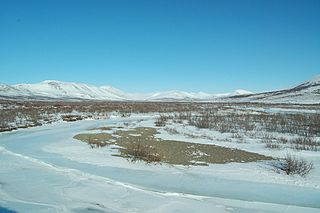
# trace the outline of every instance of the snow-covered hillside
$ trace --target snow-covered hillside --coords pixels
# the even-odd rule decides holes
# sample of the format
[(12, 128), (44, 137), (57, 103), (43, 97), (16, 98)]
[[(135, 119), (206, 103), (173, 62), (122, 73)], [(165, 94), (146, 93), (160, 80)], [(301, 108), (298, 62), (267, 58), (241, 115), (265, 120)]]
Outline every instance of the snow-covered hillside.
[(280, 103), (320, 103), (320, 77), (318, 76), (297, 86), (292, 88), (282, 90), (259, 93), (254, 93), (240, 89), (230, 93), (212, 94), (201, 92), (192, 92), (178, 91), (174, 90), (170, 91), (147, 93), (128, 93), (112, 87), (110, 86), (97, 86), (80, 83), (64, 82), (52, 80), (48, 80), (34, 84), (28, 84), (8, 85), (0, 84), (0, 98), (6, 99), (45, 100), (100, 100), (123, 101), (219, 101), (242, 102), (257, 102)]
[(240, 102), (254, 102), (277, 103), (296, 103), (309, 104), (320, 103), (320, 76), (316, 76), (316, 77), (299, 85), (292, 88), (275, 91), (259, 93), (244, 95), (238, 95), (225, 98), (223, 99), (227, 101)]
[(0, 97), (5, 98), (9, 98), (16, 99), (14, 98), (36, 99), (52, 99), (73, 100), (77, 99), (90, 100), (102, 100), (125, 101), (170, 101), (212, 100), (218, 97), (226, 97), (235, 95), (250, 94), (252, 93), (244, 90), (237, 90), (233, 93), (215, 94), (211, 94), (200, 92), (197, 93), (180, 91), (169, 91), (141, 94), (127, 93), (110, 86), (101, 86), (101, 87), (80, 83), (64, 82), (53, 80), (48, 80), (35, 84), (31, 84), (3, 85), (5, 84), (0, 85)]
[[(33, 97), (39, 97), (59, 99), (84, 99), (107, 100), (123, 100), (123, 98), (119, 96), (113, 91), (109, 88), (105, 87), (98, 87), (90, 85), (79, 83), (74, 83), (64, 82), (51, 80), (47, 80), (36, 84), (23, 84), (13, 85), (12, 87), (32, 98)], [(5, 96), (5, 94), (2, 95)]]

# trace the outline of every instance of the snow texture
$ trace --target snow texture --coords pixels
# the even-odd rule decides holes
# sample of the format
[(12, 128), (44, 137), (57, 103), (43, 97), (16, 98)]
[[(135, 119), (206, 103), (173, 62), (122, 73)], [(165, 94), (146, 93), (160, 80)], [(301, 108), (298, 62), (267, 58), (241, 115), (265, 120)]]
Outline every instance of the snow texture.
[(106, 100), (123, 101), (127, 100), (134, 101), (148, 101), (171, 100), (211, 100), (220, 97), (225, 97), (237, 95), (251, 94), (251, 92), (244, 90), (237, 90), (233, 93), (215, 94), (210, 94), (202, 92), (192, 93), (194, 92), (174, 91), (157, 92), (144, 94), (127, 93), (110, 86), (103, 86), (99, 87), (80, 83), (64, 82), (53, 80), (47, 80), (42, 82), (34, 84), (19, 84), (11, 86), (2, 84), (0, 87), (0, 97), (8, 97), (12, 98), (17, 97), (22, 97), (36, 99), (76, 99), (99, 100)]
[[(97, 121), (89, 120), (70, 123), (63, 122), (0, 134), (0, 206), (20, 212), (219, 212), (319, 212), (320, 206), (320, 158), (318, 153), (312, 154), (302, 154), (308, 159), (313, 160), (316, 169), (310, 176), (305, 178), (289, 176), (276, 173), (269, 168), (267, 162), (245, 163), (235, 163), (205, 166), (196, 166), (148, 165), (141, 162), (133, 163), (119, 157), (111, 156), (116, 151), (110, 147), (98, 149), (92, 149), (86, 144), (73, 139), (74, 135), (100, 126), (121, 126), (126, 127), (125, 123), (129, 123), (128, 129), (139, 126), (154, 126), (154, 116), (144, 115), (134, 115), (129, 118), (114, 117), (110, 119)], [(274, 156), (282, 154), (266, 150), (254, 144), (244, 144), (244, 149)], [(192, 139), (182, 135), (181, 139), (199, 143), (214, 143), (210, 140)], [(179, 137), (170, 135), (162, 131), (158, 137), (179, 139)], [(197, 134), (197, 129), (187, 129), (192, 133)]]
[(131, 93), (127, 93), (110, 86), (103, 86), (99, 87), (80, 83), (64, 82), (52, 80), (48, 80), (34, 84), (20, 84), (11, 86), (9, 85), (0, 84), (0, 98), (25, 99), (31, 99), (35, 100), (42, 99), (48, 100), (46, 99), (81, 100), (101, 100), (124, 101), (219, 101), (242, 102), (255, 102), (278, 103), (298, 103), (307, 104), (320, 103), (320, 77), (318, 76), (293, 88), (275, 91), (259, 93), (254, 93), (240, 89), (230, 93), (212, 94), (201, 92), (187, 92), (174, 90), (170, 91), (158, 92), (142, 94)]

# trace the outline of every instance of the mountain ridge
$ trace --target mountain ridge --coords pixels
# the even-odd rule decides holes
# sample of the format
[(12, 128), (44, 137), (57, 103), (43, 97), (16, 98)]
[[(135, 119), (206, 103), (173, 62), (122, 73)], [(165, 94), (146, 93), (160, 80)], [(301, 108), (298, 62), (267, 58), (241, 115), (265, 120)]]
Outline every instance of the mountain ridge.
[(299, 84), (291, 88), (284, 89), (273, 91), (257, 93), (245, 95), (233, 96), (226, 98), (236, 102), (261, 102), (284, 103), (289, 103), (320, 104), (320, 75), (318, 75), (313, 78), (309, 80)]
[(13, 99), (16, 96), (22, 97), (23, 96), (32, 98), (32, 96), (37, 96), (58, 99), (66, 99), (70, 98), (94, 100), (109, 100), (146, 101), (167, 99), (178, 100), (185, 100), (183, 99), (194, 100), (211, 99), (215, 97), (226, 96), (237, 94), (251, 94), (251, 92), (244, 90), (237, 90), (232, 93), (216, 94), (212, 94), (201, 92), (188, 92), (176, 90), (165, 91), (161, 92), (145, 93), (127, 93), (119, 89), (113, 87), (109, 85), (103, 86), (96, 86), (88, 84), (71, 82), (66, 82), (54, 80), (46, 80), (41, 82), (32, 84), (18, 84), (12, 85), (0, 84), (0, 96), (8, 97), (8, 93), (5, 91), (10, 91), (10, 95)]
[(18, 84), (12, 85), (0, 84), (0, 96), (2, 99), (43, 100), (86, 100), (109, 101), (215, 101), (248, 102), (262, 102), (285, 103), (320, 103), (320, 75), (291, 88), (266, 92), (254, 93), (241, 89), (228, 93), (213, 94), (202, 92), (188, 92), (176, 90), (172, 90), (159, 92), (143, 93), (128, 93), (109, 85), (103, 86), (97, 86), (89, 84), (70, 82), (66, 82), (55, 80), (46, 80), (38, 83), (30, 84)]

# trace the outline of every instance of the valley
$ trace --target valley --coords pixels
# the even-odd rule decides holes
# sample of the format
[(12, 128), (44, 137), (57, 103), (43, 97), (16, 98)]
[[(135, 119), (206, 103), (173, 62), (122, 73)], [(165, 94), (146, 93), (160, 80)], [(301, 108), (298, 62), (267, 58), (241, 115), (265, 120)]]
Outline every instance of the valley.
[[(320, 105), (314, 104), (228, 103), (154, 102), (73, 102), (19, 101), (7, 100), (1, 102), (1, 127), (3, 131), (0, 135), (1, 170), (0, 181), (0, 206), (19, 212), (110, 212), (173, 212), (183, 206), (185, 212), (250, 212), (254, 211), (267, 212), (272, 208), (272, 212), (319, 212), (320, 184), (320, 142), (319, 115)], [(304, 166), (287, 174), (288, 159)]]

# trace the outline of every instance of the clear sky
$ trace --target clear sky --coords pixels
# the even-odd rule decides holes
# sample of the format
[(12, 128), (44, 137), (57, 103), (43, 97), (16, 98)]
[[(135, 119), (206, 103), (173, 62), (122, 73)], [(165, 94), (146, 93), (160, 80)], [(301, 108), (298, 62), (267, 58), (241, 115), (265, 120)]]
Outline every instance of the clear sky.
[(134, 0), (18, 0), (0, 0), (0, 82), (8, 84), (38, 82), (48, 79), (87, 83), (97, 85), (110, 85), (129, 92), (142, 92), (174, 89), (187, 91), (228, 92), (239, 88), (255, 91), (263, 91), (289, 87), (320, 74), (320, 0), (163, 0), (148, 0), (144, 1)]

